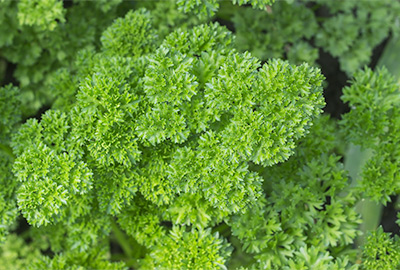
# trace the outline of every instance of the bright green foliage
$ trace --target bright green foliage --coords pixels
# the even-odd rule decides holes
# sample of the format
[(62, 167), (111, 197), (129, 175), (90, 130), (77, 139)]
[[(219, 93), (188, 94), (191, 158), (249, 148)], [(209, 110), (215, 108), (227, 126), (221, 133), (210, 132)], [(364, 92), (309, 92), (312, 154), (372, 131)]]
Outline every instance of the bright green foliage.
[[(349, 250), (350, 245), (357, 234), (357, 225), (360, 221), (352, 206), (354, 205), (355, 199), (347, 184), (348, 179), (341, 163), (337, 161), (341, 158), (334, 154), (337, 143), (334, 135), (336, 127), (327, 117), (321, 117), (312, 127), (308, 136), (300, 141), (293, 157), (281, 165), (262, 169), (264, 177), (267, 181), (264, 184), (267, 198), (258, 200), (257, 206), (249, 208), (246, 214), (235, 216), (232, 220), (232, 233), (242, 241), (244, 250), (254, 255), (258, 262), (251, 267), (255, 269), (346, 269), (347, 261), (344, 250)], [(315, 137), (324, 139), (320, 141), (314, 141)]]
[(77, 143), (81, 146), (86, 145), (91, 157), (101, 164), (105, 166), (120, 164), (124, 166), (129, 166), (139, 157), (140, 151), (138, 148), (136, 136), (133, 133), (132, 127), (125, 124), (131, 121), (133, 122), (133, 115), (138, 106), (139, 98), (130, 92), (129, 85), (124, 85), (123, 78), (114, 78), (94, 73), (92, 78), (87, 78), (82, 84), (77, 97), (80, 108), (76, 112), (73, 118), (74, 125), (73, 130)]
[(252, 7), (260, 9), (265, 9), (267, 5), (271, 5), (276, 0), (233, 0), (232, 2), (235, 4), (241, 5), (250, 4)]
[(98, 38), (101, 33), (116, 15), (116, 6), (122, 1), (75, 1), (71, 7), (64, 8), (61, 0), (22, 0), (20, 1), (0, 1), (0, 57), (12, 63), (17, 65), (13, 75), (19, 83), (22, 91), (21, 100), (23, 104), (22, 111), (24, 115), (34, 114), (39, 108), (53, 99), (54, 83), (53, 77), (59, 67), (67, 67), (70, 72), (70, 65), (78, 49), (99, 44)]
[(176, 227), (174, 226), (170, 232), (170, 234), (159, 241), (160, 245), (155, 248), (144, 260), (144, 263), (141, 269), (220, 269), (227, 269), (224, 265), (231, 252), (231, 251), (226, 242), (219, 238), (218, 232), (212, 236), (210, 229), (205, 230), (201, 229), (194, 229), (187, 231), (185, 227)]
[[(106, 230), (110, 226), (107, 218), (99, 214), (95, 223), (93, 219), (97, 206), (94, 201), (93, 192), (96, 188), (93, 184), (93, 173), (86, 163), (80, 160), (83, 154), (69, 132), (71, 125), (65, 114), (57, 111), (48, 111), (39, 123), (34, 119), (29, 120), (20, 128), (13, 141), (14, 152), (19, 156), (14, 163), (15, 176), (21, 183), (17, 191), (18, 205), (20, 210), (30, 224), (40, 226), (51, 224), (56, 226), (49, 230), (60, 236), (67, 234), (70, 238), (61, 238), (63, 247), (85, 250), (92, 243), (97, 241), (99, 230)], [(85, 230), (85, 235), (75, 235), (83, 229)], [(57, 237), (51, 237), (53, 241), (57, 242)]]
[[(279, 1), (273, 4), (271, 0), (234, 0), (124, 1), (0, 1), (0, 78), (14, 83), (0, 88), (0, 186), (0, 267), (28, 269), (225, 269), (341, 269), (398, 269), (398, 237), (392, 238), (380, 229), (369, 236), (361, 254), (352, 241), (361, 233), (357, 226), (362, 222), (355, 209), (356, 203), (366, 197), (385, 203), (400, 192), (398, 181), (400, 128), (399, 85), (385, 69), (353, 72), (369, 61), (372, 49), (391, 33), (396, 34), (399, 2), (386, 0), (379, 4), (362, 1)], [(343, 100), (349, 103), (351, 111), (339, 122), (321, 114), (325, 102), (322, 93), (323, 75), (313, 65), (318, 59), (320, 49), (337, 57), (344, 71), (355, 76), (350, 86), (344, 89)], [(373, 154), (362, 169), (358, 180), (349, 178), (342, 161), (348, 143), (360, 145)], [(50, 109), (29, 119), (44, 104)]]
[(363, 269), (369, 270), (388, 269), (399, 269), (400, 265), (400, 239), (396, 234), (393, 239), (390, 234), (383, 231), (382, 227), (380, 227), (375, 231), (371, 232), (367, 237), (367, 242), (364, 248), (362, 260), (363, 260)]
[(111, 229), (111, 221), (109, 216), (103, 214), (95, 203), (93, 197), (89, 195), (76, 202), (71, 202), (70, 209), (68, 212), (72, 219), (64, 219), (53, 225), (42, 226), (37, 230), (41, 237), (45, 237), (47, 243), (49, 243), (50, 247), (53, 252), (64, 252), (68, 251), (77, 252), (86, 252), (96, 247), (102, 247), (106, 246), (105, 239), (110, 233)]
[(294, 253), (294, 259), (290, 259), (287, 266), (286, 266), (281, 269), (288, 270), (310, 270), (314, 269), (329, 270), (344, 270), (342, 269), (350, 270), (354, 270), (359, 269), (357, 265), (352, 265), (347, 258), (341, 260), (340, 258), (333, 262), (333, 258), (328, 252), (324, 253), (314, 247), (309, 248), (303, 247)]
[(129, 235), (138, 241), (138, 243), (144, 246), (149, 247), (153, 247), (161, 238), (165, 236), (165, 227), (160, 225), (162, 220), (161, 214), (167, 209), (158, 207), (154, 204), (150, 203), (140, 196), (136, 196), (134, 202), (129, 207), (125, 207), (118, 216), (118, 222), (123, 230)]
[(350, 86), (343, 89), (343, 101), (348, 103), (351, 108), (351, 112), (345, 115), (342, 122), (349, 130), (349, 138), (353, 143), (358, 144), (365, 148), (373, 146), (380, 142), (389, 132), (389, 127), (394, 114), (393, 109), (397, 109), (397, 105), (400, 101), (399, 92), (399, 85), (391, 74), (384, 68), (383, 68), (374, 73), (371, 69), (367, 68), (356, 73)]
[(101, 39), (103, 48), (108, 53), (112, 55), (117, 55), (135, 57), (148, 53), (152, 50), (153, 45), (155, 42), (155, 33), (151, 33), (153, 30), (150, 23), (150, 13), (143, 9), (139, 13), (138, 11), (129, 13), (123, 18), (117, 19), (112, 25), (112, 27), (108, 28), (103, 34)]
[(219, 6), (219, 0), (178, 0), (176, 5), (180, 8), (179, 9), (185, 13), (194, 12), (192, 13), (198, 14), (202, 16), (210, 17), (214, 15)]
[[(51, 110), (42, 115), (41, 121), (28, 120), (13, 138), (14, 153), (18, 156), (14, 164), (14, 173), (21, 185), (17, 191), (19, 208), (29, 223), (36, 226), (46, 226), (43, 233), (48, 235), (53, 250), (85, 250), (108, 234), (111, 217), (117, 215), (120, 226), (140, 243), (150, 248), (149, 255), (156, 267), (167, 268), (171, 266), (197, 268), (223, 266), (229, 254), (220, 238), (204, 227), (217, 224), (233, 213), (238, 213), (256, 202), (260, 196), (262, 179), (258, 174), (249, 170), (249, 160), (266, 167), (284, 161), (292, 154), (296, 142), (308, 132), (312, 119), (319, 115), (324, 104), (321, 92), (322, 76), (318, 70), (305, 64), (297, 67), (280, 60), (271, 61), (261, 66), (258, 60), (247, 53), (238, 53), (232, 48), (233, 40), (231, 33), (217, 24), (201, 25), (189, 30), (178, 30), (170, 34), (154, 52), (149, 45), (157, 36), (150, 28), (149, 14), (143, 10), (138, 10), (115, 22), (102, 37), (104, 48), (78, 71), (82, 75), (74, 103), (64, 111)], [(175, 224), (171, 232), (165, 233), (159, 221), (170, 221)], [(188, 243), (181, 256), (173, 256), (181, 241)], [(134, 46), (129, 46), (132, 38), (130, 29), (137, 31)], [(72, 81), (65, 85), (69, 90), (76, 86), (76, 82)], [(192, 226), (191, 233), (179, 225)], [(174, 257), (169, 259), (166, 250)], [(89, 213), (93, 221), (88, 223)], [(198, 247), (192, 245), (196, 240)]]
[(348, 141), (361, 146), (365, 149), (373, 149), (373, 155), (365, 164), (362, 171), (360, 184), (362, 189), (371, 199), (385, 203), (390, 200), (390, 196), (400, 191), (399, 176), (399, 171), (400, 161), (399, 157), (400, 151), (399, 145), (400, 137), (400, 99), (399, 84), (391, 74), (384, 68), (374, 72), (368, 68), (356, 73), (351, 86), (344, 88), (342, 100), (349, 103), (352, 110), (343, 116), (341, 123), (345, 131)]
[[(38, 226), (50, 223), (56, 219), (61, 219), (67, 215), (68, 207), (68, 201), (79, 201), (81, 196), (86, 194), (91, 188), (92, 184), (92, 173), (85, 163), (79, 160), (80, 154), (72, 148), (67, 146), (68, 142), (67, 134), (69, 127), (65, 114), (50, 111), (43, 116), (41, 123), (39, 123), (35, 120), (30, 120), (20, 129), (18, 134), (14, 140), (14, 152), (19, 155), (14, 164), (15, 175), (18, 181), (22, 183), (18, 190), (18, 203), (20, 208), (27, 219), (32, 224)], [(25, 145), (21, 142), (30, 142), (30, 144)]]

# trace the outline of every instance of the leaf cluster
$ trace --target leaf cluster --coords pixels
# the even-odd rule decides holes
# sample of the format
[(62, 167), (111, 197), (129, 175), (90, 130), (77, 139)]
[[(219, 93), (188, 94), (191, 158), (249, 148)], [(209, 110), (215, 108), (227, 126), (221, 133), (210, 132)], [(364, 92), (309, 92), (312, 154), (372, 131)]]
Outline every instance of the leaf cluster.
[[(369, 61), (373, 48), (391, 34), (396, 35), (399, 3), (391, 1), (372, 2), (290, 1), (250, 0), (195, 0), (123, 2), (119, 0), (81, 1), (0, 1), (0, 80), (14, 64), (13, 84), (0, 87), (0, 243), (0, 266), (30, 269), (219, 269), (397, 269), (399, 260), (398, 239), (380, 229), (370, 232), (362, 249), (356, 249), (353, 242), (361, 233), (359, 226), (362, 221), (355, 207), (358, 201), (369, 198), (384, 204), (400, 192), (398, 181), (399, 154), (399, 84), (386, 69), (358, 69)], [(315, 65), (320, 49), (337, 57), (343, 70), (354, 77), (343, 90), (343, 101), (348, 103), (351, 110), (338, 121), (321, 114), (325, 103), (322, 91), (324, 77)], [(351, 143), (371, 154), (352, 180), (343, 162), (348, 158), (345, 150)], [(24, 220), (29, 224), (23, 234), (19, 233)], [(50, 109), (37, 113), (46, 104)]]

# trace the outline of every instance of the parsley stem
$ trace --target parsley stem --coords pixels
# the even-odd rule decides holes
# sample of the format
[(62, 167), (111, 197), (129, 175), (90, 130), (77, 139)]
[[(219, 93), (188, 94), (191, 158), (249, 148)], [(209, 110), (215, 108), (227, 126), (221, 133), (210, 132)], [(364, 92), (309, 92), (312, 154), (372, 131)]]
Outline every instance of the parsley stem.
[(124, 232), (122, 232), (122, 231), (116, 223), (115, 221), (112, 221), (112, 230), (116, 239), (118, 243), (121, 247), (126, 256), (130, 258), (133, 253), (133, 251), (131, 246)]
[[(358, 247), (364, 244), (366, 237), (366, 233), (377, 228), (381, 219), (382, 211), (382, 204), (370, 200), (362, 197), (356, 205), (356, 211), (362, 216), (363, 222), (360, 226), (360, 230), (363, 234), (357, 237), (355, 242)], [(351, 186), (353, 187), (357, 186), (360, 178), (360, 174), (365, 163), (373, 154), (371, 149), (363, 149), (362, 150), (360, 146), (356, 146), (351, 144), (348, 148), (346, 154), (345, 167), (349, 172), (350, 176), (352, 180)]]

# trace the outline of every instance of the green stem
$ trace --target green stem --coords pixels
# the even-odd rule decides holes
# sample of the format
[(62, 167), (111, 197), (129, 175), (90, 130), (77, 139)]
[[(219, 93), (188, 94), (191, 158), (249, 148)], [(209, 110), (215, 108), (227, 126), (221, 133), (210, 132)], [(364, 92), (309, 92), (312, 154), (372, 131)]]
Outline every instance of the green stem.
[[(360, 225), (360, 229), (363, 234), (356, 239), (356, 245), (359, 246), (363, 245), (365, 241), (367, 231), (375, 230), (378, 226), (381, 218), (383, 206), (379, 203), (366, 199), (362, 198), (356, 205), (356, 210), (361, 216), (364, 222)], [(370, 149), (363, 150), (360, 146), (350, 145), (347, 150), (345, 163), (344, 165), (346, 170), (348, 170), (352, 180), (351, 186), (355, 188), (358, 184), (362, 168), (367, 160), (372, 157), (373, 151)]]
[(138, 259), (142, 258), (147, 251), (147, 249), (139, 244), (136, 240), (129, 236), (119, 228), (121, 227), (113, 220), (111, 225), (112, 227), (113, 235), (115, 239), (122, 249), (124, 254), (113, 254), (112, 257), (114, 258), (118, 258), (118, 260), (123, 260), (127, 266), (132, 267), (135, 269), (139, 268)]
[(222, 236), (226, 238), (230, 236), (231, 234), (230, 227), (225, 223), (221, 223), (221, 224), (214, 228), (213, 231), (214, 233), (217, 232)]
[(130, 258), (133, 254), (134, 253), (132, 248), (129, 242), (128, 238), (125, 234), (119, 227), (114, 220), (113, 222), (112, 220), (112, 230), (116, 239), (118, 243), (121, 247), (126, 256)]
[(400, 37), (391, 37), (386, 46), (379, 60), (378, 65), (379, 66), (385, 66), (395, 77), (399, 79), (400, 77), (400, 54), (398, 53), (400, 49)]

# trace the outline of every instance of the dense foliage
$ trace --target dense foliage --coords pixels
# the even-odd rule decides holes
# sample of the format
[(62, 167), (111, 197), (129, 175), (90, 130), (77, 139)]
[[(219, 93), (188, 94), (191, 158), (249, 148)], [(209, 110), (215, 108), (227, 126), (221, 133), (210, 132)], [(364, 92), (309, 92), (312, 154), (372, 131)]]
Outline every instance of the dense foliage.
[[(359, 207), (367, 200), (388, 206), (400, 192), (400, 101), (399, 80), (384, 66), (373, 71), (372, 56), (377, 57), (376, 47), (399, 34), (400, 1), (302, 1), (242, 0), (114, 1), (0, 0), (0, 253), (0, 269), (236, 269), (400, 269), (400, 239), (376, 226), (367, 232), (361, 227), (368, 222)], [(331, 99), (324, 97), (324, 87), (337, 87), (349, 109), (337, 119), (322, 110)], [(339, 67), (337, 73), (350, 79), (344, 89), (325, 79), (326, 66), (324, 54), (334, 59)]]

